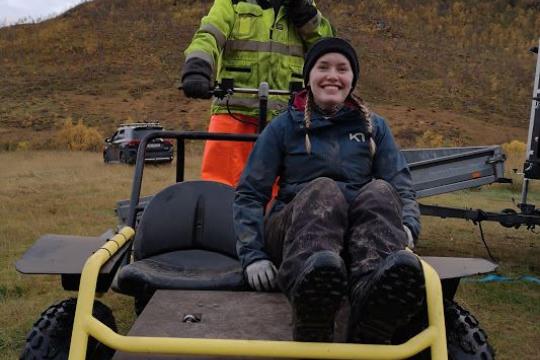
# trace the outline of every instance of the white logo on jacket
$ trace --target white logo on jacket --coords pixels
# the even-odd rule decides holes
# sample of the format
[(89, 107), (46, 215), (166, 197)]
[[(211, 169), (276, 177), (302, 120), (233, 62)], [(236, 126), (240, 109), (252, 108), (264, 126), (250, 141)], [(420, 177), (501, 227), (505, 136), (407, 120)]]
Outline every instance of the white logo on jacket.
[(357, 142), (365, 142), (365, 135), (361, 132), (357, 132), (359, 133), (350, 133), (349, 136), (349, 140), (355, 140)]

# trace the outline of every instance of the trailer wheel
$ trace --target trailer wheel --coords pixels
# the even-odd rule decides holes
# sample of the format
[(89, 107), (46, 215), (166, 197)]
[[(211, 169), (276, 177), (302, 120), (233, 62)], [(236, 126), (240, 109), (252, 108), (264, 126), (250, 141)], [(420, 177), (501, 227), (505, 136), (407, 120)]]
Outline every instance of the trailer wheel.
[[(453, 301), (444, 299), (445, 322), (448, 354), (448, 360), (491, 360), (495, 358), (494, 351), (490, 344), (487, 341), (486, 333), (480, 328), (479, 323), (473, 315)], [(401, 343), (406, 341), (426, 327), (427, 322), (425, 314), (422, 317), (413, 321), (412, 325), (403, 330), (394, 342)], [(427, 349), (409, 359), (417, 360), (426, 360), (431, 359), (430, 350)]]
[[(76, 298), (71, 298), (53, 305), (46, 309), (35, 323), (27, 337), (25, 346), (20, 357), (21, 360), (39, 359), (60, 360), (68, 359), (71, 338), (76, 306)], [(114, 355), (114, 351), (90, 337), (88, 343), (86, 359), (110, 359)], [(105, 304), (95, 300), (93, 310), (93, 315), (100, 321), (115, 331), (117, 330), (114, 318), (110, 309)]]

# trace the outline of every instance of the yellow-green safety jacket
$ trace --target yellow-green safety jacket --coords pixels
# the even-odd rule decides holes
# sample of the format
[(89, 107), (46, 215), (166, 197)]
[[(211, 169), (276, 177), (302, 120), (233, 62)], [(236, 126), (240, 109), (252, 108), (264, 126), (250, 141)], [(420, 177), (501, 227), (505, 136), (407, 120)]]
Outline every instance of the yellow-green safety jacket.
[[(272, 6), (261, 6), (257, 0), (240, 1), (234, 0), (216, 0), (207, 15), (201, 19), (201, 25), (195, 34), (191, 43), (185, 51), (185, 62), (196, 56), (210, 64), (214, 73), (214, 79), (219, 82), (224, 78), (234, 78), (234, 86), (242, 88), (258, 88), (261, 81), (268, 82), (270, 89), (288, 90), (291, 82), (302, 82), (303, 55), (311, 45), (322, 37), (334, 36), (334, 31), (329, 22), (319, 13), (298, 29), (287, 16), (285, 6), (280, 6), (277, 16)], [(230, 112), (254, 116), (258, 116), (259, 101), (256, 95), (237, 93), (229, 99)], [(270, 96), (268, 103), (269, 119), (288, 107), (288, 96)], [(226, 101), (215, 98), (212, 107), (212, 114), (227, 113)]]

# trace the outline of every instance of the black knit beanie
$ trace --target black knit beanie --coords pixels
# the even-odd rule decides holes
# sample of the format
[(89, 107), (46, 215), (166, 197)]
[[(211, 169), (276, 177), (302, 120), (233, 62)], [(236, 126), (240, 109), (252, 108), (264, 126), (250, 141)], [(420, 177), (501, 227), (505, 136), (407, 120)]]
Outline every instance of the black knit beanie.
[(356, 84), (359, 72), (359, 64), (357, 55), (354, 49), (350, 43), (343, 39), (335, 37), (327, 37), (329, 38), (324, 38), (316, 42), (308, 51), (305, 56), (303, 72), (304, 83), (306, 87), (309, 85), (309, 75), (313, 67), (319, 58), (327, 53), (336, 52), (342, 54), (349, 60), (353, 73), (352, 89), (354, 89)]

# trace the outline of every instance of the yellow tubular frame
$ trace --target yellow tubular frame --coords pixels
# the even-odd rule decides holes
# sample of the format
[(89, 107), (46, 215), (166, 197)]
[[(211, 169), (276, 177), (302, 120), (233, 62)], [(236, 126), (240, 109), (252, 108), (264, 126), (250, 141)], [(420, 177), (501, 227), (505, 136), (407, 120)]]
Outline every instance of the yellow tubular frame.
[(430, 265), (422, 261), (425, 278), (429, 326), (405, 343), (398, 345), (378, 345), (327, 343), (311, 343), (287, 341), (236, 340), (147, 337), (123, 336), (116, 333), (92, 316), (92, 311), (98, 274), (102, 265), (135, 234), (131, 227), (124, 227), (109, 241), (88, 259), (82, 271), (69, 356), (69, 360), (84, 360), (89, 335), (113, 349), (127, 352), (144, 353), (190, 355), (264, 357), (330, 359), (399, 359), (409, 357), (431, 346), (431, 359), (436, 360), (447, 359), (446, 339), (441, 284), (438, 275)]

